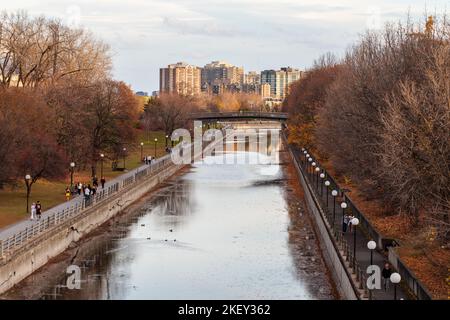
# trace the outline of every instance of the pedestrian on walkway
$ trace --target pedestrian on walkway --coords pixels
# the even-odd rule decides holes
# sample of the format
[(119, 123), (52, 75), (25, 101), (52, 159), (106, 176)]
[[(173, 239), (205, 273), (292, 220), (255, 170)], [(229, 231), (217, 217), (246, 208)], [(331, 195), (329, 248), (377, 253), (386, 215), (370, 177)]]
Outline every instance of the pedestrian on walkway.
[(42, 210), (42, 206), (39, 200), (38, 202), (37, 200), (36, 204), (35, 209), (36, 207), (36, 214), (37, 220), (40, 220), (41, 218)]
[(94, 187), (98, 187), (98, 178), (95, 176), (94, 175), (93, 181), (93, 185)]
[(386, 262), (382, 271), (383, 285), (385, 291), (387, 291), (389, 288), (390, 277), (392, 273), (392, 271), (390, 267), (390, 264)]
[(350, 221), (349, 218), (350, 218), (349, 215), (345, 214), (344, 216), (342, 228), (343, 233), (346, 233), (349, 221)]
[(101, 178), (101, 184), (103, 190), (106, 182), (106, 181), (104, 177)]
[(36, 204), (33, 202), (31, 206), (31, 211), (30, 209), (31, 215), (31, 220), (34, 220), (36, 217)]
[(355, 216), (349, 215), (348, 220), (348, 230), (351, 234), (353, 228), (352, 227), (352, 221), (354, 217)]
[(91, 190), (90, 189), (90, 184), (89, 186), (85, 186), (84, 190), (84, 194), (86, 202), (90, 199)]
[(65, 191), (66, 201), (69, 201), (71, 196), (71, 192), (69, 187), (66, 187)]
[(81, 182), (79, 182), (77, 186), (78, 195), (81, 195), (82, 191), (82, 188), (83, 186)]

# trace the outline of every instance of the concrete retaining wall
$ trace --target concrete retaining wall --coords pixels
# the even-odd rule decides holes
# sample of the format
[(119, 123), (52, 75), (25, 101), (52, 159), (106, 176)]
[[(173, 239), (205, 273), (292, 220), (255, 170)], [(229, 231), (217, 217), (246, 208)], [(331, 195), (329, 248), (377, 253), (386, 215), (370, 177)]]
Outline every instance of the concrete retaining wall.
[(109, 200), (83, 212), (81, 215), (34, 239), (25, 246), (19, 250), (14, 252), (3, 260), (0, 266), (0, 294), (3, 293), (44, 265), (51, 259), (65, 251), (72, 242), (76, 242), (82, 237), (92, 231), (148, 192), (153, 188), (177, 172), (182, 166), (172, 165), (155, 175), (142, 180), (130, 189), (125, 189)]
[(359, 299), (359, 295), (352, 281), (352, 277), (346, 266), (346, 264), (339, 252), (339, 250), (331, 235), (326, 223), (323, 217), (324, 213), (322, 211), (318, 202), (310, 188), (291, 150), (288, 147), (292, 160), (297, 170), (298, 175), (305, 194), (305, 199), (308, 209), (312, 213), (318, 233), (320, 245), (324, 256), (325, 261), (332, 274), (333, 279), (336, 285), (338, 291), (341, 297), (348, 300), (354, 300)]

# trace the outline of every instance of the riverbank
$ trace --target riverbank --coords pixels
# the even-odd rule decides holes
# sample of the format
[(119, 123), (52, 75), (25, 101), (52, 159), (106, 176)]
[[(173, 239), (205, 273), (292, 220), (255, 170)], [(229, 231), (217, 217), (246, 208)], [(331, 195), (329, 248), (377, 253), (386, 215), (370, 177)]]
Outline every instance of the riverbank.
[[(0, 229), (17, 222), (29, 218), (29, 214), (26, 211), (26, 190), (23, 181), (18, 181), (16, 187), (6, 187), (0, 190)], [(69, 164), (67, 175), (64, 179), (55, 181), (39, 180), (33, 185), (29, 203), (36, 202), (38, 199), (42, 204), (44, 211), (66, 201), (65, 194), (66, 187), (70, 185), (70, 181)], [(141, 149), (139, 143), (144, 142), (143, 150), (143, 154), (154, 156), (155, 152), (155, 145), (154, 138), (158, 139), (156, 146), (156, 156), (160, 157), (166, 154), (165, 149), (165, 133), (159, 131), (155, 131), (148, 133), (140, 132), (134, 146), (127, 146), (130, 151), (126, 158), (126, 167), (128, 171), (136, 168), (143, 164), (140, 160)], [(86, 184), (91, 183), (90, 168), (81, 168), (75, 167), (74, 178), (74, 183), (81, 182)], [(104, 166), (104, 175), (107, 181), (115, 178), (124, 173), (123, 171), (113, 171), (111, 167), (111, 161), (105, 159)], [(123, 160), (121, 159), (118, 164), (123, 167)]]
[(76, 265), (84, 267), (89, 267), (91, 258), (98, 255), (108, 242), (117, 237), (117, 225), (124, 227), (131, 224), (136, 217), (140, 214), (139, 208), (143, 206), (154, 198), (160, 190), (165, 188), (180, 176), (186, 173), (190, 167), (185, 167), (178, 171), (169, 179), (154, 188), (116, 215), (77, 241), (72, 243), (69, 248), (57, 256), (49, 260), (47, 264), (33, 273), (4, 294), (0, 295), (0, 299), (9, 300), (26, 300), (49, 299), (56, 298), (55, 294), (55, 284), (65, 284), (66, 270), (69, 265)]

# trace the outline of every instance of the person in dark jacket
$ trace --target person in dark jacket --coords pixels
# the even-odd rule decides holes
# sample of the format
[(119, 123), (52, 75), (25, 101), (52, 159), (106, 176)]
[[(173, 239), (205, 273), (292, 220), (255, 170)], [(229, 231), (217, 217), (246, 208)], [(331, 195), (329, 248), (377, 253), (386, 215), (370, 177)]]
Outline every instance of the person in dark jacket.
[(389, 263), (385, 263), (384, 267), (382, 271), (383, 285), (385, 291), (387, 291), (389, 288), (390, 277), (392, 273), (392, 271)]

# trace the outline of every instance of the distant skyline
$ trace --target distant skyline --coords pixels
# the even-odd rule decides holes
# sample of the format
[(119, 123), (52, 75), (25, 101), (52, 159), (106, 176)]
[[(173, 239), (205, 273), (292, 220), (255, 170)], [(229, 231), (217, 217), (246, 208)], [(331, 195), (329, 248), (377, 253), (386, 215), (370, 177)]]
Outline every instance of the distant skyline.
[(285, 66), (306, 69), (323, 53), (330, 52), (342, 56), (348, 46), (358, 40), (358, 35), (368, 29), (380, 29), (386, 21), (406, 20), (408, 11), (414, 20), (425, 19), (425, 14), (441, 13), (449, 9), (450, 1), (436, 0), (427, 1), (417, 0), (378, 1), (356, 0), (281, 0), (273, 1), (263, 0), (229, 1), (201, 0), (177, 0), (173, 1), (153, 0), (20, 0), (12, 1), (0, 0), (0, 8), (9, 12), (25, 10), (31, 15), (42, 15), (61, 18), (70, 25), (87, 28), (96, 36), (110, 45), (113, 53), (114, 77), (131, 85), (134, 91), (146, 91), (150, 93), (159, 88), (159, 68), (180, 61), (202, 66), (214, 60), (222, 60), (234, 65), (244, 67), (245, 72), (279, 68)]

